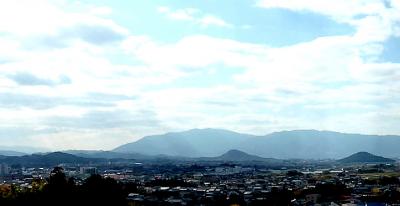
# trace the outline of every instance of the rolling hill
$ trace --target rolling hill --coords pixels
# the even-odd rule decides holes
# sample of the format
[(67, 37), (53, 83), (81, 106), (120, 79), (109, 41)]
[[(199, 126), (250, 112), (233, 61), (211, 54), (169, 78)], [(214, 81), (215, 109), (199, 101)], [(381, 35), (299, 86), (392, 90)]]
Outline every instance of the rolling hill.
[(345, 158), (338, 160), (339, 163), (391, 163), (395, 162), (395, 160), (379, 156), (377, 156), (367, 152), (359, 152), (354, 154), (353, 154)]
[(266, 161), (268, 160), (269, 162), (270, 159), (260, 157), (255, 155), (251, 155), (242, 151), (238, 150), (229, 150), (229, 151), (225, 153), (220, 156), (212, 158), (213, 160), (224, 161)]

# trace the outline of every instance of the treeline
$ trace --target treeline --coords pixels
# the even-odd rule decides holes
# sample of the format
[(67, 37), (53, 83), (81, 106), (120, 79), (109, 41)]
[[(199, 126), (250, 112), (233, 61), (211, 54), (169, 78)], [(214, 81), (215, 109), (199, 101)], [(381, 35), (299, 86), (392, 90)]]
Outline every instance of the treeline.
[(3, 206), (49, 206), (66, 205), (70, 206), (79, 205), (105, 205), (126, 206), (127, 204), (126, 198), (129, 193), (137, 192), (137, 186), (133, 183), (119, 183), (113, 179), (109, 178), (104, 178), (99, 175), (93, 175), (88, 178), (80, 185), (76, 185), (74, 178), (67, 178), (62, 169), (63, 168), (57, 167), (52, 171), (48, 181), (36, 181), (32, 183), (32, 188), (22, 190), (17, 187), (12, 185), (8, 188), (4, 187), (0, 188), (0, 205)]

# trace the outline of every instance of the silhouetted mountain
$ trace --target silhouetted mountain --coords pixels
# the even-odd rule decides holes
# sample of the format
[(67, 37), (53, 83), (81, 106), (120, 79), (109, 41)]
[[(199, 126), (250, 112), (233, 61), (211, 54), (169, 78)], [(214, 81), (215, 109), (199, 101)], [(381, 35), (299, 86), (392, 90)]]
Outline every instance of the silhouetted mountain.
[(395, 160), (374, 155), (367, 152), (359, 152), (345, 158), (338, 160), (338, 162), (343, 163), (390, 163), (395, 162)]
[(400, 136), (388, 135), (384, 136), (376, 135), (347, 134), (343, 133), (326, 131), (306, 130), (300, 130), (276, 132), (263, 136), (258, 136), (238, 133), (225, 130), (213, 129), (196, 129), (188, 131), (169, 133), (162, 135), (147, 136), (135, 142), (123, 145), (113, 150), (113, 152), (126, 153), (137, 153), (149, 155), (156, 155), (161, 154), (175, 156), (200, 157), (214, 157), (228, 150), (235, 149), (263, 157), (268, 157), (282, 159), (294, 158), (305, 159), (313, 159), (340, 158), (352, 154), (356, 151), (364, 151), (388, 157), (400, 157), (400, 151), (397, 146), (400, 145)]
[(0, 162), (10, 164), (20, 164), (26, 166), (32, 165), (41, 166), (52, 166), (57, 165), (62, 163), (81, 164), (85, 164), (99, 162), (103, 162), (107, 161), (105, 159), (101, 159), (78, 157), (74, 155), (69, 154), (60, 152), (53, 152), (55, 153), (42, 154), (38, 154), (26, 155), (18, 157), (16, 156), (12, 156), (0, 158)]
[(132, 153), (134, 152), (149, 155), (157, 155), (161, 154), (175, 156), (198, 157), (206, 156), (207, 157), (217, 156), (231, 149), (235, 149), (238, 144), (250, 138), (255, 137), (252, 135), (242, 134), (225, 130), (215, 129), (194, 129), (188, 131), (173, 133), (169, 133), (162, 135), (147, 136), (135, 142), (123, 145), (113, 150), (115, 152), (128, 153)]

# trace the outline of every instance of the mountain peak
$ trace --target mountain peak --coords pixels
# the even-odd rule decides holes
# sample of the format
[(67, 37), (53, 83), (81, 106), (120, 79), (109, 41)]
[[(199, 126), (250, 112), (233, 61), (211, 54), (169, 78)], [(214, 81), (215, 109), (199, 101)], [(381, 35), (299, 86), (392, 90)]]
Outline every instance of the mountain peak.
[(395, 160), (379, 156), (366, 152), (362, 151), (363, 152), (358, 152), (347, 157), (339, 160), (338, 161), (342, 163), (386, 163), (395, 162)]
[(258, 156), (252, 155), (249, 154), (239, 150), (233, 149), (231, 150), (230, 150), (218, 157), (218, 159), (229, 161), (260, 161), (264, 159), (264, 158)]
[(241, 134), (234, 131), (224, 129), (214, 128), (196, 128), (188, 130), (181, 132), (182, 133), (200, 133), (205, 134), (209, 133), (230, 134)]
[(230, 155), (237, 156), (246, 155), (250, 155), (242, 151), (235, 149), (231, 149), (233, 150), (230, 150), (223, 154), (224, 155)]

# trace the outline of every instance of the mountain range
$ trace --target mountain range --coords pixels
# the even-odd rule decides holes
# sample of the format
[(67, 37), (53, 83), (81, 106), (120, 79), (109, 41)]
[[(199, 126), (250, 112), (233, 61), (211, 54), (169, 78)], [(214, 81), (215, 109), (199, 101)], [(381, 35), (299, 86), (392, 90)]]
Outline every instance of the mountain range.
[(18, 156), (0, 156), (0, 163), (6, 163), (10, 165), (16, 165), (14, 164), (25, 166), (54, 166), (62, 163), (83, 164), (106, 162), (108, 161), (106, 159), (94, 158), (87, 158), (61, 152), (51, 152), (53, 153), (41, 154), (37, 154)]
[(145, 155), (163, 155), (193, 157), (215, 157), (227, 151), (234, 149), (260, 156), (268, 158), (288, 159), (292, 158), (309, 159), (327, 159), (325, 158), (339, 159), (347, 156), (359, 151), (364, 151), (383, 156), (390, 157), (400, 157), (400, 150), (397, 149), (400, 145), (400, 136), (390, 135), (373, 135), (351, 134), (327, 131), (307, 130), (298, 130), (277, 132), (259, 136), (234, 132), (226, 130), (216, 129), (194, 129), (182, 132), (169, 133), (162, 135), (147, 136), (134, 142), (117, 147), (111, 152), (124, 153), (139, 153)]
[(21, 156), (23, 155), (36, 153), (43, 152), (49, 152), (50, 150), (50, 149), (38, 147), (22, 146), (8, 146), (0, 145), (0, 155), (15, 156)]
[(156, 135), (144, 137), (136, 142), (126, 144), (118, 147), (113, 150), (115, 152), (128, 153), (132, 152), (149, 155), (168, 155), (173, 156), (196, 157), (214, 157), (232, 149), (237, 149), (238, 144), (254, 137), (253, 135), (243, 134), (238, 133), (226, 130), (216, 129), (195, 129), (182, 132), (170, 133), (162, 135)]
[[(155, 155), (161, 158), (169, 157), (192, 158), (216, 157), (230, 150), (238, 150), (264, 158), (287, 159), (340, 159), (350, 155), (358, 151), (363, 151), (386, 157), (395, 158), (400, 158), (400, 150), (397, 149), (400, 145), (400, 136), (392, 135), (372, 135), (350, 134), (328, 131), (305, 130), (282, 131), (264, 135), (254, 135), (239, 133), (227, 130), (217, 129), (194, 129), (186, 131), (180, 132), (175, 132), (158, 135), (146, 136), (134, 142), (122, 145), (110, 151), (92, 150), (66, 150), (62, 152), (86, 158), (99, 158), (112, 159), (116, 158), (129, 159), (153, 159)], [(50, 151), (42, 148), (16, 147), (0, 147), (0, 155), (9, 156), (20, 156), (40, 152), (45, 153)]]

